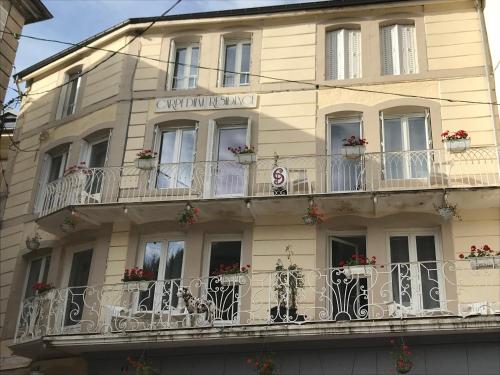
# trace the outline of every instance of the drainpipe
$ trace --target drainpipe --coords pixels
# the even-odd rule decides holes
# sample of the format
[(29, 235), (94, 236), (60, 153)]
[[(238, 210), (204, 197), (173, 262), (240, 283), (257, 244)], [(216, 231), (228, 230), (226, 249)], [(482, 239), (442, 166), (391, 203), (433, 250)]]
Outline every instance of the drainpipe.
[(497, 160), (497, 169), (500, 177), (500, 152), (498, 143), (497, 130), (497, 123), (495, 115), (495, 99), (492, 88), (491, 81), (492, 74), (488, 62), (488, 53), (489, 47), (487, 41), (487, 36), (484, 16), (483, 9), (482, 5), (484, 0), (474, 0), (475, 5), (480, 22), (481, 28), (482, 49), (483, 53), (484, 67), (484, 72), (487, 83), (490, 104), (489, 105), (490, 109), (490, 113), (493, 130), (494, 140), (494, 144), (496, 152)]

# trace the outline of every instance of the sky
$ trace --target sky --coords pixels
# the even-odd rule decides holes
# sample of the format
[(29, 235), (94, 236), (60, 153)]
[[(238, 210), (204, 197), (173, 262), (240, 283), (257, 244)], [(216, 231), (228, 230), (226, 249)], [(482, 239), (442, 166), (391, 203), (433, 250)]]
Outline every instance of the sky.
[[(22, 33), (27, 35), (76, 43), (121, 22), (129, 18), (149, 16), (159, 16), (175, 3), (175, 0), (43, 0), (43, 2), (53, 15), (52, 19), (24, 26)], [(304, 2), (313, 2), (318, 0), (183, 0), (170, 14), (177, 14), (274, 5), (288, 4)], [(21, 38), (14, 65), (15, 69), (12, 73), (18, 72), (66, 48), (64, 45)], [(17, 95), (11, 88), (7, 94), (5, 102)]]

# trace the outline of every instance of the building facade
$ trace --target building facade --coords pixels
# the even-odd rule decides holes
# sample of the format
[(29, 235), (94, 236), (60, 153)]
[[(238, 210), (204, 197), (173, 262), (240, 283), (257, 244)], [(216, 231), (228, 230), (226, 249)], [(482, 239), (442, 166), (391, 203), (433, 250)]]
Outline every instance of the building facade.
[[(499, 129), (493, 77), (484, 70), (491, 66), (486, 36), (481, 26), (482, 4), (472, 1), (427, 0), (387, 1), (350, 0), (129, 20), (19, 73), (28, 88), (19, 115), (16, 135), (20, 149), (12, 159), (13, 171), (2, 226), (2, 369), (8, 373), (83, 374), (117, 374), (134, 371), (133, 361), (148, 361), (160, 374), (256, 374), (246, 358), (273, 354), (276, 372), (283, 374), (385, 374), (395, 371), (389, 341), (392, 337), (412, 347), (413, 374), (496, 374), (500, 370), (498, 335), (500, 331), (500, 246)], [(441, 142), (444, 131), (467, 131), (469, 140)], [(485, 258), (461, 258), (473, 245), (489, 254)], [(36, 283), (49, 283), (54, 289), (34, 291)], [(254, 152), (233, 152), (231, 148), (252, 147)]]

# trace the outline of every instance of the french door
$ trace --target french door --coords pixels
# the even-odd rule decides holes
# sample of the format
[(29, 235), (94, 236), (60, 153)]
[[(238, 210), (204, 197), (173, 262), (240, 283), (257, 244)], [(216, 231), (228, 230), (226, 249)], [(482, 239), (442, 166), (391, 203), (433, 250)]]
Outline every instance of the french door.
[(237, 322), (239, 318), (239, 298), (241, 286), (237, 283), (223, 284), (218, 276), (221, 266), (237, 265), (239, 268), (241, 264), (241, 241), (237, 240), (222, 240), (218, 241), (211, 241), (209, 245), (208, 270), (209, 273), (207, 289), (207, 298), (215, 304), (215, 319), (219, 321), (228, 321)]
[(170, 129), (162, 132), (159, 148), (159, 163), (156, 181), (156, 188), (188, 188), (192, 187), (193, 163), (195, 159), (195, 152), (196, 132), (195, 128), (180, 128), (178, 129)]
[(354, 160), (345, 158), (341, 153), (341, 149), (345, 140), (354, 135), (357, 139), (362, 137), (362, 132), (361, 119), (356, 117), (347, 119), (333, 119), (329, 120), (329, 147), (328, 154), (330, 155), (329, 159), (330, 181), (330, 191), (350, 191), (363, 189), (363, 177), (362, 173), (363, 169), (363, 158)]
[(389, 240), (391, 267), (392, 293), (393, 301), (399, 309), (415, 315), (426, 310), (441, 309), (443, 300), (442, 296), (444, 292), (441, 287), (440, 281), (441, 277), (440, 263), (438, 259), (439, 253), (436, 233), (424, 233), (394, 234), (390, 235)]
[(148, 290), (139, 293), (138, 310), (145, 311), (153, 311), (157, 312), (177, 307), (178, 300), (177, 293), (181, 284), (185, 246), (185, 240), (161, 240), (159, 241), (147, 241), (144, 245), (143, 265), (142, 267), (144, 271), (152, 273), (154, 280), (149, 285)]
[(366, 256), (366, 235), (341, 235), (331, 237), (331, 256), (332, 268), (330, 272), (328, 283), (330, 285), (331, 303), (329, 307), (332, 320), (346, 320), (367, 318), (368, 306), (368, 286), (366, 278), (347, 278), (345, 274), (338, 268), (341, 261), (345, 261), (350, 259), (355, 255)]
[(228, 149), (231, 147), (235, 148), (248, 145), (248, 128), (246, 124), (244, 125), (227, 126), (217, 128), (215, 143), (215, 158), (216, 162), (212, 165), (213, 189), (215, 196), (240, 196), (245, 194), (247, 175), (247, 167), (238, 163), (234, 154)]
[(72, 256), (68, 282), (66, 309), (64, 321), (64, 326), (71, 326), (80, 323), (85, 306), (85, 299), (92, 259), (93, 249), (88, 249), (86, 250), (74, 252)]
[(415, 114), (395, 117), (384, 117), (382, 121), (383, 131), (383, 141), (384, 163), (383, 167), (385, 179), (420, 179), (429, 177), (429, 170), (430, 156), (427, 149), (431, 146), (431, 138), (427, 120), (428, 114)]

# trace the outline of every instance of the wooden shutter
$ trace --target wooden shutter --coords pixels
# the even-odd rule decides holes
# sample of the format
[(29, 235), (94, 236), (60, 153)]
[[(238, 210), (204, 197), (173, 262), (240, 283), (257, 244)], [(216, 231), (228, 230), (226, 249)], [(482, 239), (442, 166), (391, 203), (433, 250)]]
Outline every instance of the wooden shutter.
[(394, 68), (397, 61), (394, 61), (394, 48), (393, 31), (396, 26), (387, 26), (382, 28), (381, 37), (382, 51), (382, 68), (383, 74), (388, 75), (395, 74), (395, 70)]
[(400, 54), (402, 62), (402, 74), (411, 74), (416, 73), (416, 64), (415, 41), (415, 27), (412, 25), (399, 25), (398, 30), (400, 37), (401, 43), (400, 50)]
[(357, 78), (361, 77), (361, 32), (358, 30), (348, 30), (349, 39), (348, 48), (346, 48), (348, 53), (349, 73), (345, 78)]
[(327, 79), (334, 80), (338, 79), (338, 35), (339, 31), (338, 30), (332, 31), (327, 34)]

